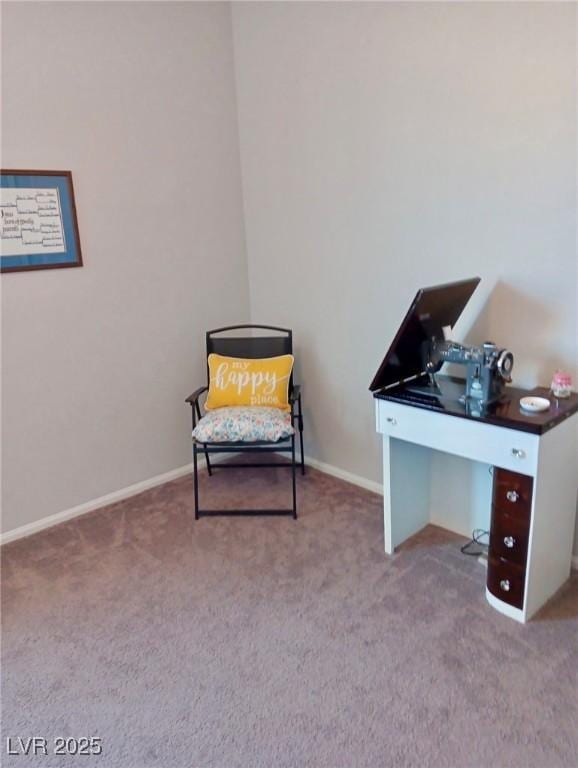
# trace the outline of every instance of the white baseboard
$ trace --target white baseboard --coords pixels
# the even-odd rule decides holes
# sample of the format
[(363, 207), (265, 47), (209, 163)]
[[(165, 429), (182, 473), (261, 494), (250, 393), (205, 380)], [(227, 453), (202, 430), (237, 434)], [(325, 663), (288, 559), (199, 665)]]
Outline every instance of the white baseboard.
[(0, 544), (5, 544), (35, 533), (97, 509), (117, 502), (138, 494), (149, 489), (163, 484), (192, 472), (192, 463), (156, 476), (105, 495), (71, 508), (43, 518), (39, 520), (8, 531), (0, 536)]
[(383, 486), (379, 483), (349, 472), (338, 467), (326, 463), (310, 457), (306, 456), (305, 461), (306, 465), (314, 468), (324, 473), (335, 477), (383, 496)]
[[(118, 502), (152, 488), (171, 481), (192, 472), (192, 463), (126, 487), (76, 506), (6, 532), (0, 535), (0, 545), (28, 536), (105, 506)], [(379, 494), (383, 493), (382, 486), (378, 483), (309, 457), (305, 457), (306, 464), (320, 471)], [(204, 457), (199, 457), (199, 466), (204, 466), (205, 462)], [(225, 460), (225, 455), (213, 459), (213, 461)]]
[[(138, 494), (149, 489), (186, 475), (192, 472), (192, 463), (156, 476), (95, 499), (12, 530), (0, 535), (0, 546), (79, 516)], [(325, 473), (383, 496), (383, 486), (379, 483), (310, 457), (305, 456), (306, 465)], [(578, 554), (572, 556), (572, 568), (578, 571)], [(203, 457), (199, 457), (199, 466), (203, 466), (205, 462)]]

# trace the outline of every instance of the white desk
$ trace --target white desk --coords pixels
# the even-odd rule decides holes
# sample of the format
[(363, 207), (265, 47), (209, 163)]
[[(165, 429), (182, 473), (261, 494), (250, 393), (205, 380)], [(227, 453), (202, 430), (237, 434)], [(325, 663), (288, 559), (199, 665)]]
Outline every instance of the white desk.
[[(432, 449), (494, 466), (490, 545), (486, 596), (491, 605), (509, 617), (525, 623), (563, 585), (570, 573), (578, 488), (578, 395), (562, 402), (547, 415), (523, 416), (517, 403), (521, 391), (511, 388), (511, 406), (501, 407), (489, 417), (473, 418), (452, 410), (431, 410), (429, 406), (403, 401), (403, 397), (387, 390), (376, 394), (376, 428), (383, 436), (383, 464), (385, 553), (392, 554), (397, 546), (430, 522), (429, 496), (431, 464), (428, 457)], [(414, 452), (410, 467), (393, 468), (393, 456), (397, 441), (407, 441), (423, 448)]]

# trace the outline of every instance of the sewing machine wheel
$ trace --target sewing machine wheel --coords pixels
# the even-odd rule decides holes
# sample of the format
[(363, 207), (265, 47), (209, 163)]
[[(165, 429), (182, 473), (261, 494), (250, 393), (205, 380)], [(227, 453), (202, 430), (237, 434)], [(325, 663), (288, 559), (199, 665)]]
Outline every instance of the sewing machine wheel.
[(502, 378), (507, 382), (511, 382), (512, 378), (511, 375), (513, 368), (514, 357), (512, 353), (506, 350), (502, 350), (499, 356), (496, 367)]

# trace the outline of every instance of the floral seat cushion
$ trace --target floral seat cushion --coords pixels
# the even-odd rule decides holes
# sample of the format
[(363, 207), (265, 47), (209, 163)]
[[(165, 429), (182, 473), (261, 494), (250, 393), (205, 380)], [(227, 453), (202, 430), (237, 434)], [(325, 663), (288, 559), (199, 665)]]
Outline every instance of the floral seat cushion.
[(255, 442), (262, 441), (275, 442), (289, 437), (294, 434), (294, 429), (291, 423), (291, 414), (274, 407), (248, 406), (219, 407), (203, 416), (192, 433), (193, 438), (201, 443), (244, 442)]

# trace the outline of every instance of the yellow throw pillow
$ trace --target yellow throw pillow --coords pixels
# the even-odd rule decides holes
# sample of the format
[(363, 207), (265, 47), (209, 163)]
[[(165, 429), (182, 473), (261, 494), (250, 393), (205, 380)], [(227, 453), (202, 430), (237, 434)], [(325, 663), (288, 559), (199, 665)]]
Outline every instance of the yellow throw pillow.
[(262, 359), (247, 359), (227, 357), (212, 353), (208, 356), (209, 376), (209, 391), (205, 405), (208, 410), (229, 406), (261, 406), (276, 407), (286, 411), (290, 410), (288, 399), (289, 382), (294, 360), (292, 354)]

